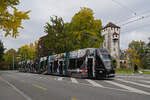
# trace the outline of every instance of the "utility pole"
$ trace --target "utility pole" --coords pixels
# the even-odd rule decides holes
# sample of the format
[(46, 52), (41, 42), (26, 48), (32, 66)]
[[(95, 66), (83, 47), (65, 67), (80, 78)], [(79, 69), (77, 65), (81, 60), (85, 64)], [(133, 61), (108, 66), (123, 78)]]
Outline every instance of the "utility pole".
[(13, 55), (13, 71), (14, 69), (14, 53)]

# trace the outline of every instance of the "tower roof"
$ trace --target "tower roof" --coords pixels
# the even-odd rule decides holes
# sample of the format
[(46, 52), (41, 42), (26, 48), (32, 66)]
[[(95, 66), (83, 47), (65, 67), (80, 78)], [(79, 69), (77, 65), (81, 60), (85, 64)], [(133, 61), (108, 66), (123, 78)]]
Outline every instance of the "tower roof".
[(114, 28), (120, 28), (120, 27), (116, 25), (111, 22), (110, 22), (104, 27), (102, 28), (104, 29), (109, 27)]

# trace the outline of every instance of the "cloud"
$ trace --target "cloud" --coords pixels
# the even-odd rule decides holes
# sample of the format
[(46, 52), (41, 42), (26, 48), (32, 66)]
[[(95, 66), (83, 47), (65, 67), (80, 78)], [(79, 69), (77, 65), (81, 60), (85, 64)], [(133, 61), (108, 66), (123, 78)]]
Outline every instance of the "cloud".
[(150, 33), (148, 32), (143, 32), (131, 31), (133, 32), (124, 33), (126, 34), (121, 34), (121, 40), (120, 38), (121, 42), (121, 48), (124, 49), (128, 48), (128, 44), (133, 40), (139, 41), (140, 40), (145, 41), (143, 42), (148, 42), (148, 37), (150, 37)]
[[(30, 16), (30, 20), (28, 21), (24, 21), (23, 23), (24, 29), (20, 31), (20, 36), (16, 38), (18, 39), (13, 39), (9, 37), (5, 38), (3, 38), (4, 43), (6, 48), (11, 49), (9, 48), (14, 48), (16, 49), (25, 44), (29, 44), (33, 42), (38, 39), (45, 34), (43, 26), (44, 28), (45, 23), (49, 21), (49, 17), (53, 15), (55, 15), (63, 17), (65, 21), (69, 22), (70, 21), (71, 21), (72, 16), (80, 10), (80, 7), (87, 7), (91, 8), (94, 12), (94, 16), (98, 19), (102, 19), (103, 26), (104, 25), (106, 25), (110, 21), (115, 23), (121, 20), (126, 19), (129, 17), (133, 16), (133, 13), (128, 9), (132, 9), (138, 14), (140, 14), (149, 10), (150, 10), (149, 8), (150, 0), (115, 0), (117, 1), (129, 8), (122, 7), (111, 0), (20, 0), (20, 2), (21, 2), (19, 6), (17, 6), (19, 10), (28, 11), (26, 10), (31, 10)], [(132, 40), (135, 39), (143, 40), (147, 39), (146, 34), (148, 37), (149, 30), (148, 28), (140, 29), (135, 28), (141, 25), (150, 24), (150, 19), (146, 19), (148, 20), (144, 20), (133, 23), (129, 25), (123, 26), (120, 29), (126, 32), (121, 32), (121, 48), (127, 48), (128, 43)], [(144, 34), (139, 34), (142, 33)]]

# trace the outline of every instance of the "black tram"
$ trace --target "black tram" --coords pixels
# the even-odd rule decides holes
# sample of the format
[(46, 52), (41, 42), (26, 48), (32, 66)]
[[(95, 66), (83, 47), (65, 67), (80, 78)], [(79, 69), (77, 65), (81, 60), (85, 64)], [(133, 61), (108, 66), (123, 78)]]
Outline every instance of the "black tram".
[(22, 69), (19, 71), (30, 72), (39, 73), (39, 74), (43, 73), (56, 75), (67, 76), (83, 78), (106, 78), (113, 77), (115, 76), (115, 72), (114, 65), (112, 61), (111, 57), (108, 52), (107, 49), (101, 48), (84, 48), (86, 49), (82, 49), (75, 51), (64, 53), (58, 54), (40, 58), (35, 59), (35, 60), (19, 62), (20, 69)]

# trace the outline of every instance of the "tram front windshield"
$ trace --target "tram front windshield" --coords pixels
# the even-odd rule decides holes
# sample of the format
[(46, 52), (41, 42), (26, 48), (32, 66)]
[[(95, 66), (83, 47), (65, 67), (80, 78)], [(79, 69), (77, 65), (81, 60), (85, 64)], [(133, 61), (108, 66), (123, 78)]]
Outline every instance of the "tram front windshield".
[(109, 54), (102, 54), (101, 57), (104, 61), (107, 60), (111, 60), (111, 58)]
[(104, 63), (106, 69), (111, 69), (111, 58), (109, 54), (101, 54), (101, 57)]

